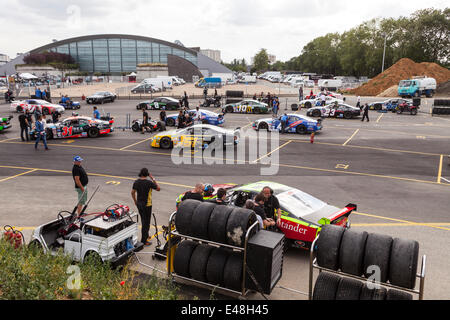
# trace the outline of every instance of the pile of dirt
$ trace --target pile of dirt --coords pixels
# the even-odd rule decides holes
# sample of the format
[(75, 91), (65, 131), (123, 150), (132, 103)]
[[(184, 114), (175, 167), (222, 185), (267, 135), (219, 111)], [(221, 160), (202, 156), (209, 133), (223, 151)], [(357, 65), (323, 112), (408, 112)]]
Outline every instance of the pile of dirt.
[(437, 86), (436, 92), (436, 96), (441, 97), (450, 97), (450, 81), (449, 81), (442, 83)]
[(376, 96), (380, 97), (394, 97), (398, 95), (398, 85), (395, 85), (387, 89), (381, 93)]
[(364, 96), (376, 96), (380, 94), (394, 86), (398, 85), (399, 81), (407, 79), (410, 79), (415, 76), (425, 76), (435, 78), (438, 84), (446, 82), (450, 80), (450, 70), (446, 68), (442, 67), (435, 63), (424, 62), (422, 63), (416, 63), (410, 59), (406, 58), (403, 58), (382, 73), (372, 79), (367, 83), (358, 88), (348, 91), (349, 94)]

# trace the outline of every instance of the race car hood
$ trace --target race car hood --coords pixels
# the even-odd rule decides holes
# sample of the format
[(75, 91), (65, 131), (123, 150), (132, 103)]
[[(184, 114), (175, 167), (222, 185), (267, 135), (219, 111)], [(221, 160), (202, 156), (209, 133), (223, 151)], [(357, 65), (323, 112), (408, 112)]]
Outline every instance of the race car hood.
[(101, 95), (96, 94), (92, 95), (87, 97), (88, 98), (102, 98), (105, 96)]

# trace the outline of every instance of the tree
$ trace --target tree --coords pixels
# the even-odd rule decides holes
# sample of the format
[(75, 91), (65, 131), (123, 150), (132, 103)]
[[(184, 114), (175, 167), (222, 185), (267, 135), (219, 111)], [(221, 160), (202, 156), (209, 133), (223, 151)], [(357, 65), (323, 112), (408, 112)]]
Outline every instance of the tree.
[(254, 57), (252, 72), (258, 72), (267, 71), (269, 68), (269, 60), (268, 56), (267, 51), (266, 49), (261, 49)]

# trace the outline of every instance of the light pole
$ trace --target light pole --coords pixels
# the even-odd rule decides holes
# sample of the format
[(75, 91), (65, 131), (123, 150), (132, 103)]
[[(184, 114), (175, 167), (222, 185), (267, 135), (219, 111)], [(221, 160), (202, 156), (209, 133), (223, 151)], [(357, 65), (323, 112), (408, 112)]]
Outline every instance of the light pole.
[(384, 37), (384, 46), (383, 55), (382, 68), (382, 72), (384, 72), (385, 59), (386, 43), (387, 35), (386, 33), (382, 33), (382, 34)]

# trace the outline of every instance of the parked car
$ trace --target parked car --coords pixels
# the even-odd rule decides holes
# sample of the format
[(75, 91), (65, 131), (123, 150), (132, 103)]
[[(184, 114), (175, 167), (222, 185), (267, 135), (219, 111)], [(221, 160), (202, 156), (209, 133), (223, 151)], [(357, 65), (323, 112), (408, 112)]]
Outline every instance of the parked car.
[(116, 95), (110, 92), (98, 92), (93, 95), (87, 97), (86, 100), (87, 104), (102, 104), (108, 102), (114, 102), (117, 97)]
[(53, 104), (47, 101), (38, 99), (26, 99), (28, 100), (15, 101), (10, 104), (10, 112), (16, 112), (21, 113), (26, 111), (27, 109), (30, 113), (34, 113), (36, 109), (42, 114), (48, 115), (56, 111), (60, 113), (64, 113), (65, 109), (64, 107), (58, 104)]
[(361, 110), (358, 108), (342, 103), (335, 103), (324, 106), (318, 106), (308, 109), (307, 116), (316, 117), (330, 117), (350, 119), (357, 117), (361, 114)]
[(139, 103), (136, 107), (139, 110), (143, 109), (160, 110), (164, 108), (166, 109), (164, 110), (177, 110), (181, 108), (181, 106), (179, 100), (169, 97), (157, 97), (157, 98)]
[[(222, 125), (224, 122), (224, 116), (223, 114), (219, 114), (208, 110), (200, 109), (199, 110), (201, 114), (201, 120), (203, 124), (209, 124), (219, 126), (217, 125)], [(178, 114), (172, 114), (167, 116), (166, 121), (166, 125), (169, 126), (177, 126), (178, 124)], [(194, 108), (193, 110), (189, 110), (188, 113), (193, 117), (196, 111)]]
[(271, 112), (272, 109), (269, 107), (267, 103), (262, 102), (255, 100), (244, 100), (237, 103), (230, 104), (226, 104), (226, 105), (222, 107), (222, 112), (227, 113), (255, 113), (259, 114), (263, 113), (267, 113)]
[[(295, 133), (302, 134), (320, 131), (322, 128), (322, 119), (317, 120), (298, 114), (287, 114), (288, 118), (286, 127), (285, 132), (290, 133)], [(277, 118), (273, 119), (274, 118), (259, 119), (254, 122), (252, 126), (256, 131), (262, 130), (275, 131), (281, 132), (281, 115)]]

